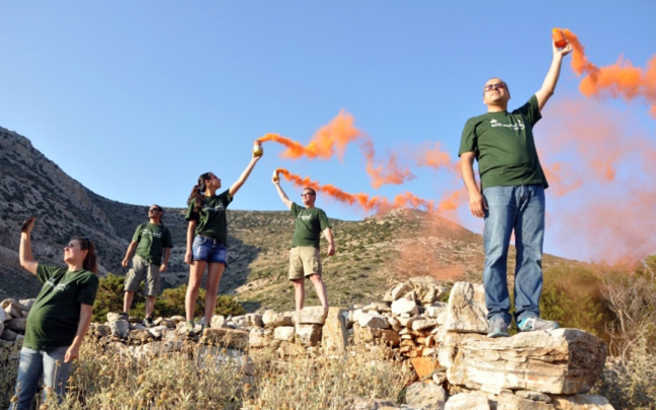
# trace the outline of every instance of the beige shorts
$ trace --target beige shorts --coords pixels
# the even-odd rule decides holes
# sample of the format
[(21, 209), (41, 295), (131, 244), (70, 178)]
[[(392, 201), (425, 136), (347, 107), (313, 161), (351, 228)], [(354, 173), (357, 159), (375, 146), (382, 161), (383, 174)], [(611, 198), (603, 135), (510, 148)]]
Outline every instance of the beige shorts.
[(145, 280), (145, 290), (147, 296), (158, 296), (161, 291), (159, 265), (151, 264), (140, 256), (135, 255), (132, 260), (132, 267), (126, 276), (125, 285), (125, 291), (136, 292), (141, 281)]
[(312, 246), (299, 246), (291, 249), (289, 255), (289, 272), (288, 276), (289, 280), (303, 279), (305, 277), (315, 274), (321, 275), (322, 271), (319, 249)]

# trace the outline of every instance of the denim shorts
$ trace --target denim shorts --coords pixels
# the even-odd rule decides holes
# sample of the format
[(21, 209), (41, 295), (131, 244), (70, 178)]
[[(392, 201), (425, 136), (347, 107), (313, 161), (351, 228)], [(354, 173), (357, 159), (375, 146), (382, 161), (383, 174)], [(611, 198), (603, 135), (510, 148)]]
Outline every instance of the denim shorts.
[(221, 243), (211, 238), (200, 235), (196, 235), (193, 241), (192, 248), (192, 259), (194, 260), (205, 261), (209, 263), (222, 263), (227, 266), (227, 251), (223, 243)]

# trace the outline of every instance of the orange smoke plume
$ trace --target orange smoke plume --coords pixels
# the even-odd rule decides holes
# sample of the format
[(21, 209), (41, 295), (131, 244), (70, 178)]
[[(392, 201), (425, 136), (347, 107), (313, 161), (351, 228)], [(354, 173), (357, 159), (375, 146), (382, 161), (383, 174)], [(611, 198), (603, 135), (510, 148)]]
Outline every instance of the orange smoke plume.
[(627, 100), (631, 100), (637, 97), (644, 97), (650, 105), (650, 114), (656, 118), (656, 55), (649, 61), (646, 69), (635, 67), (629, 62), (620, 58), (616, 64), (604, 67), (598, 67), (589, 61), (585, 55), (583, 46), (576, 35), (567, 29), (553, 29), (561, 30), (568, 42), (572, 44), (573, 50), (571, 66), (577, 75), (584, 75), (578, 89), (587, 97), (600, 95), (605, 91), (614, 97), (621, 96)]
[(383, 197), (375, 196), (370, 196), (364, 193), (350, 194), (330, 184), (322, 185), (306, 177), (302, 177), (294, 174), (283, 168), (277, 168), (275, 174), (284, 176), (287, 180), (300, 187), (310, 187), (316, 190), (327, 194), (336, 200), (347, 203), (350, 205), (357, 205), (366, 211), (374, 210), (378, 212), (384, 212), (392, 209), (410, 207), (416, 208), (423, 207), (428, 211), (432, 211), (434, 207), (433, 201), (424, 200), (408, 192), (396, 196), (392, 202)]
[(423, 150), (419, 157), (417, 162), (419, 166), (426, 166), (438, 169), (441, 167), (445, 167), (450, 169), (454, 167), (455, 164), (452, 163), (449, 154), (443, 151), (442, 151), (440, 143), (436, 141), (434, 148), (427, 148)]
[(373, 144), (370, 140), (365, 140), (362, 146), (362, 150), (366, 160), (366, 172), (370, 177), (372, 186), (376, 189), (385, 184), (394, 184), (399, 185), (410, 179), (414, 178), (414, 176), (409, 169), (400, 169), (395, 155), (391, 154), (388, 159), (386, 164), (375, 166), (374, 163), (375, 150)]
[(341, 158), (348, 143), (359, 138), (363, 135), (354, 125), (354, 119), (352, 115), (342, 110), (332, 121), (319, 129), (314, 135), (309, 143), (305, 146), (297, 142), (278, 134), (272, 133), (267, 134), (257, 139), (256, 142), (274, 141), (284, 145), (287, 149), (282, 153), (282, 157), (294, 159), (304, 156), (311, 158), (329, 159), (336, 153)]

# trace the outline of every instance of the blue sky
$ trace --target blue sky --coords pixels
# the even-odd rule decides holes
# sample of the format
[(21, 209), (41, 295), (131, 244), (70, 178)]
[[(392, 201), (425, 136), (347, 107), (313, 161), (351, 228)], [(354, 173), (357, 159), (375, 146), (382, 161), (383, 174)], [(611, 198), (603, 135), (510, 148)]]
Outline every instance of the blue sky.
[[(462, 128), (467, 118), (483, 112), (480, 87), (489, 76), (500, 75), (510, 84), (513, 107), (526, 101), (540, 86), (551, 60), (550, 33), (553, 26), (568, 27), (581, 38), (589, 59), (599, 65), (612, 64), (622, 55), (641, 68), (656, 52), (656, 5), (653, 1), (543, 2), (460, 3), (363, 1), (355, 2), (242, 2), (202, 1), (190, 2), (155, 1), (73, 2), (0, 2), (2, 63), (0, 67), (0, 125), (22, 134), (67, 173), (98, 194), (127, 203), (182, 207), (198, 175), (210, 169), (231, 185), (248, 162), (253, 139), (273, 131), (304, 143), (343, 108), (354, 116), (356, 126), (371, 136), (381, 160), (391, 152), (404, 153), (426, 143), (438, 142), (455, 158)], [(416, 178), (403, 186), (371, 187), (357, 143), (348, 147), (344, 160), (287, 160), (279, 157), (282, 147), (268, 142), (264, 156), (232, 205), (234, 209), (283, 210), (269, 179), (272, 169), (281, 166), (324, 183), (332, 183), (349, 192), (364, 192), (391, 197), (406, 190), (424, 198), (437, 200), (460, 183), (449, 174), (425, 168), (412, 168)], [(629, 117), (638, 131), (654, 139), (656, 124), (643, 100), (628, 102), (608, 98), (600, 103)], [(552, 105), (562, 98), (578, 98), (578, 80), (566, 62)], [(332, 218), (359, 219), (367, 215), (357, 208), (320, 198), (319, 203)], [(556, 237), (547, 235), (545, 251), (584, 260), (590, 255), (561, 244)], [(470, 217), (466, 205), (458, 211), (461, 223), (479, 233), (483, 223)], [(567, 201), (548, 209), (554, 218)], [(299, 191), (285, 183), (289, 195), (296, 197)], [(549, 122), (549, 105), (541, 123)], [(540, 127), (535, 138), (540, 147)]]

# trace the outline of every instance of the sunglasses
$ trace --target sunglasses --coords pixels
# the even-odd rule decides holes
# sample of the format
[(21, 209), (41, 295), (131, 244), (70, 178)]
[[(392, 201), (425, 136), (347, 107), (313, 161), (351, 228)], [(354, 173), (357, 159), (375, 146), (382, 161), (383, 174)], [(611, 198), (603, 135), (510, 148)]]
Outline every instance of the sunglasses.
[(302, 192), (301, 197), (308, 196), (312, 196), (315, 194), (311, 193), (303, 193)]
[(162, 209), (160, 208), (150, 208), (149, 211), (163, 212), (162, 211)]
[(66, 248), (71, 249), (75, 248), (75, 244), (76, 245), (74, 242), (70, 242), (66, 245), (64, 245), (65, 250)]
[(489, 84), (484, 87), (485, 92), (486, 91), (490, 91), (495, 90), (502, 89), (506, 87), (505, 83), (497, 83), (493, 84)]

